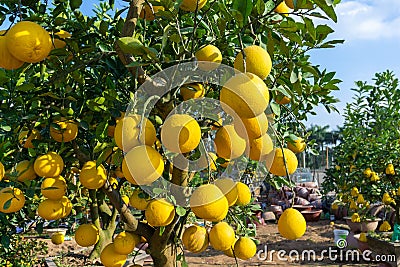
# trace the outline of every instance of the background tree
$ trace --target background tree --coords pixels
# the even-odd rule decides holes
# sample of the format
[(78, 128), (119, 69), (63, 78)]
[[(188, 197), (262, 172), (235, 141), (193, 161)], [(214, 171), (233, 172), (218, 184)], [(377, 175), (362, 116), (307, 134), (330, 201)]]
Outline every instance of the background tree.
[[(326, 24), (314, 25), (313, 17), (337, 20), (331, 1), (317, 0), (300, 2), (293, 0), (295, 9), (286, 14), (273, 12), (282, 1), (207, 1), (188, 12), (184, 1), (149, 1), (135, 0), (118, 3), (118, 10), (113, 0), (98, 2), (92, 15), (82, 14), (80, 0), (56, 0), (51, 4), (46, 1), (28, 1), (3, 1), (0, 5), (1, 24), (8, 30), (19, 21), (33, 21), (42, 26), (50, 33), (55, 47), (46, 59), (37, 63), (26, 63), (14, 70), (0, 70), (0, 159), (7, 171), (5, 178), (0, 182), (1, 186), (21, 189), (27, 200), (22, 210), (11, 214), (0, 213), (1, 220), (10, 226), (1, 240), (4, 247), (8, 247), (10, 238), (16, 231), (17, 226), (26, 228), (24, 223), (34, 219), (37, 231), (41, 232), (45, 220), (37, 216), (38, 204), (44, 202), (39, 190), (44, 178), (18, 179), (21, 173), (16, 166), (25, 159), (30, 167), (38, 156), (54, 151), (61, 155), (65, 166), (62, 174), (66, 179), (66, 195), (72, 204), (72, 213), (68, 220), (87, 222), (87, 206), (90, 211), (90, 220), (100, 230), (99, 239), (91, 255), (92, 259), (97, 258), (114, 233), (126, 229), (146, 238), (155, 266), (173, 266), (176, 259), (185, 260), (177, 248), (181, 243), (179, 239), (184, 225), (192, 215), (188, 208), (176, 207), (176, 214), (168, 226), (152, 227), (143, 220), (143, 212), (129, 208), (122, 200), (122, 195), (131, 194), (133, 186), (121, 175), (121, 163), (125, 153), (115, 148), (114, 127), (142, 83), (151, 80), (152, 75), (175, 64), (195, 61), (195, 53), (206, 44), (214, 44), (222, 53), (222, 63), (232, 66), (237, 54), (249, 46), (255, 44), (265, 49), (272, 58), (272, 71), (264, 80), (270, 91), (272, 100), (269, 104), (270, 131), (278, 140), (275, 146), (286, 146), (285, 141), (307, 134), (301, 122), (317, 104), (322, 104), (329, 110), (333, 110), (336, 99), (330, 94), (340, 80), (334, 78), (335, 73), (322, 70), (311, 62), (307, 52), (313, 49), (331, 48), (342, 41), (326, 39), (334, 31)], [(160, 139), (160, 127), (171, 110), (183, 101), (176, 89), (159, 100), (149, 117), (156, 129), (156, 134)], [(89, 160), (96, 162), (96, 167), (104, 166), (107, 182), (100, 189), (88, 189), (82, 185), (83, 174), (79, 172)], [(232, 215), (228, 219), (243, 236), (249, 231), (240, 225), (241, 220), (252, 213), (254, 206), (231, 207)], [(67, 126), (78, 130), (72, 141), (57, 142), (54, 132), (64, 131)], [(218, 99), (221, 86), (206, 85), (205, 97)], [(184, 181), (188, 173), (173, 166), (171, 181)], [(195, 186), (211, 179), (207, 174), (204, 179), (192, 179)], [(223, 169), (224, 160), (218, 160), (215, 175)], [(286, 96), (290, 101), (284, 104), (277, 97)], [(169, 168), (165, 168), (163, 177), (169, 177)], [(156, 147), (162, 156), (166, 156), (161, 147)], [(212, 130), (207, 127), (202, 130), (206, 134)], [(100, 170), (99, 179), (103, 179), (104, 173)], [(251, 162), (250, 169), (259, 163)], [(57, 41), (65, 42), (58, 47)], [(195, 177), (204, 177), (197, 173)], [(116, 222), (118, 214), (121, 220)]]

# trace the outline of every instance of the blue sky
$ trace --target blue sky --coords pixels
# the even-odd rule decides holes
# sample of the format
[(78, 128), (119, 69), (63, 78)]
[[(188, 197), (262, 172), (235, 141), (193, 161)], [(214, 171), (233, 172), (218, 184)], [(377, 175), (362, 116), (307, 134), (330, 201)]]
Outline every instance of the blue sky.
[[(333, 94), (342, 101), (337, 104), (338, 109), (342, 112), (347, 102), (351, 102), (353, 93), (350, 89), (354, 87), (354, 80), (371, 81), (375, 73), (384, 71), (388, 69), (393, 71), (399, 79), (400, 77), (400, 0), (373, 0), (343, 1), (335, 8), (338, 16), (338, 23), (328, 23), (335, 31), (331, 38), (340, 39), (344, 39), (345, 43), (333, 49), (324, 49), (311, 52), (311, 61), (322, 66), (322, 68), (337, 72), (337, 77), (343, 81), (340, 85), (340, 90)], [(322, 106), (317, 109), (317, 116), (310, 116), (306, 124), (330, 125), (331, 129), (336, 129), (337, 125), (343, 124), (343, 117), (339, 114), (328, 114)]]

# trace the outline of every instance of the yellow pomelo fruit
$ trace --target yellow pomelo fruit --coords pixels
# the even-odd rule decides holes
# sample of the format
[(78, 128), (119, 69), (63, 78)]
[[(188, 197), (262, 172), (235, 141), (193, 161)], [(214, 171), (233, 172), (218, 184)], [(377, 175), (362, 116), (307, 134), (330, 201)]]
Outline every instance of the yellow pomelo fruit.
[(127, 255), (131, 253), (134, 249), (136, 245), (140, 243), (140, 237), (137, 235), (133, 233), (125, 232), (126, 231), (119, 233), (114, 239), (114, 247), (115, 251), (119, 254), (123, 254)]
[(196, 7), (198, 11), (199, 10), (206, 4), (207, 0), (183, 0), (182, 4), (181, 4), (180, 8), (185, 11), (189, 11), (194, 12), (196, 9)]
[[(40, 132), (38, 130), (34, 129), (33, 129), (30, 135), (27, 138), (29, 131), (21, 131), (18, 137), (20, 144), (23, 144), (23, 147), (26, 148), (34, 148), (34, 146), (32, 142), (32, 140), (40, 140), (41, 138)], [(26, 141), (25, 139), (26, 137)]]
[(77, 229), (75, 233), (75, 240), (77, 244), (83, 247), (88, 247), (93, 245), (97, 243), (99, 239), (99, 229), (93, 224), (81, 224)]
[(236, 184), (238, 197), (236, 203), (234, 204), (239, 205), (246, 205), (250, 203), (251, 199), (251, 191), (249, 187), (245, 184), (241, 182), (237, 182)]
[(57, 220), (62, 218), (64, 214), (64, 207), (61, 201), (57, 200), (45, 199), (45, 200), (40, 203), (39, 203), (37, 211), (39, 216), (44, 219), (47, 220)]
[(239, 116), (243, 118), (251, 118), (259, 115), (265, 111), (269, 103), (269, 91), (264, 81), (254, 74), (250, 73), (238, 73), (226, 82), (220, 92), (220, 101), (230, 107), (230, 110), (222, 104), (222, 108), (229, 114), (233, 115), (232, 110)]
[(0, 182), (4, 177), (5, 173), (5, 169), (4, 166), (0, 161)]
[(24, 62), (19, 60), (12, 55), (8, 50), (6, 43), (6, 37), (4, 36), (5, 32), (6, 31), (2, 30), (0, 32), (0, 68), (3, 68), (8, 70), (12, 70), (20, 68), (24, 63)]
[[(222, 61), (222, 56), (221, 52), (216, 46), (209, 44), (199, 49), (195, 54), (196, 60), (200, 62), (198, 64), (200, 69), (204, 70), (209, 71), (213, 70), (219, 67), (219, 66)], [(218, 64), (211, 64), (207, 62), (213, 62)]]
[(215, 181), (215, 184), (221, 191), (225, 196), (228, 201), (228, 205), (231, 206), (233, 206), (236, 202), (238, 198), (238, 192), (236, 182), (234, 181), (230, 178), (220, 178)]
[(67, 188), (67, 185), (65, 180), (62, 176), (54, 177), (44, 179), (41, 185), (41, 192), (44, 197), (54, 200), (58, 200), (62, 198), (66, 192)]
[[(282, 148), (275, 148), (271, 153), (266, 156), (266, 166), (269, 171), (273, 174), (277, 176), (284, 176), (293, 174), (297, 168), (298, 164), (298, 161), (296, 155), (290, 150), (286, 148), (280, 149)], [(288, 174), (286, 171), (286, 166), (287, 168)], [(285, 161), (284, 159), (283, 157), (285, 157)]]
[(184, 230), (182, 238), (183, 245), (187, 248), (186, 249), (193, 253), (198, 253), (202, 252), (207, 248), (209, 243), (208, 234), (206, 228), (197, 225), (193, 225)]
[(234, 254), (234, 250), (233, 252), (234, 246), (235, 244), (238, 239), (236, 239), (233, 243), (229, 249), (223, 251), (223, 252), (226, 256), (234, 258), (235, 257)]
[(80, 173), (79, 178), (80, 181), (83, 186), (89, 189), (98, 189), (102, 187), (105, 183), (107, 180), (107, 173), (105, 168), (101, 163), (96, 169), (96, 161), (89, 161), (84, 164)]
[(292, 208), (288, 208), (283, 212), (278, 221), (278, 230), (281, 235), (285, 238), (290, 240), (294, 240), (299, 238), (303, 236), (306, 230), (306, 222), (302, 214), (297, 210)]
[(57, 49), (62, 48), (64, 48), (66, 46), (66, 42), (62, 40), (65, 39), (70, 38), (72, 35), (70, 33), (63, 30), (61, 30), (53, 34), (59, 38), (55, 38), (51, 41), (53, 41), (53, 48)]
[(72, 209), (72, 204), (70, 200), (69, 201), (68, 197), (64, 196), (60, 199), (60, 203), (61, 203), (63, 207), (62, 214), (62, 218), (64, 218), (66, 217), (71, 213)]
[(288, 13), (290, 13), (290, 9), (289, 8), (283, 0), (274, 10), (277, 14), (278, 13), (285, 15), (283, 16), (288, 16)]
[(139, 115), (132, 115), (130, 116), (124, 117), (118, 120), (116, 124), (115, 129), (114, 136), (115, 142), (120, 149), (126, 152), (130, 151), (134, 147), (145, 144), (151, 146), (155, 143), (156, 139), (156, 132), (154, 126), (152, 122), (146, 118), (143, 119), (143, 123), (142, 132), (139, 139), (141, 116)]
[(182, 86), (180, 89), (180, 93), (183, 98), (185, 101), (191, 99), (199, 98), (204, 96), (205, 92), (205, 90), (202, 84), (200, 83), (193, 83), (195, 84), (190, 84)]
[(126, 154), (123, 160), (122, 165), (122, 171), (126, 179), (131, 183), (137, 185), (147, 185), (152, 183), (156, 180), (162, 175), (164, 168), (164, 162), (162, 156), (153, 148), (144, 144), (139, 146), (135, 147)]
[(235, 233), (233, 229), (228, 223), (224, 222), (220, 222), (215, 225), (212, 228), (209, 233), (209, 240), (211, 245), (214, 249), (222, 251), (226, 251), (227, 249), (231, 248), (232, 244), (236, 241), (235, 237)]
[(226, 125), (220, 128), (219, 128), (215, 135), (214, 142), (216, 152), (218, 156), (227, 159), (234, 159), (239, 157), (245, 152), (246, 148), (246, 141), (237, 134), (233, 125)]
[(140, 195), (142, 193), (144, 195), (139, 189), (135, 189), (132, 193), (129, 200), (130, 205), (135, 208), (139, 210), (144, 210), (146, 209), (149, 202), (149, 200), (145, 198), (141, 198)]
[(147, 221), (150, 225), (155, 227), (162, 226), (166, 226), (170, 224), (173, 220), (175, 215), (175, 209), (173, 205), (166, 200), (164, 199), (155, 199), (151, 201), (150, 201), (145, 211), (145, 216)]
[(299, 137), (300, 138), (298, 138), (292, 142), (290, 141), (287, 142), (287, 146), (292, 152), (296, 153), (300, 153), (304, 151), (306, 147), (306, 143), (305, 143), (304, 139)]
[(249, 148), (247, 151), (249, 152), (245, 154), (252, 160), (259, 161), (263, 161), (265, 160), (267, 155), (272, 152), (274, 148), (273, 146), (273, 142), (269, 135), (266, 132), (265, 134), (255, 139), (250, 139), (248, 143)]
[(52, 234), (51, 239), (52, 243), (56, 245), (60, 245), (60, 244), (64, 243), (64, 237), (65, 239), (64, 233), (60, 232), (55, 232), (57, 233)]
[(292, 100), (288, 97), (280, 93), (280, 94), (277, 95), (274, 100), (275, 100), (276, 103), (281, 105), (285, 105), (290, 103), (291, 101)]
[(257, 250), (256, 244), (255, 244), (253, 240), (252, 240), (248, 237), (240, 237), (235, 243), (234, 248), (235, 256), (240, 259), (245, 260), (247, 260), (251, 258), (256, 254)]
[(153, 6), (154, 15), (149, 5), (145, 4), (143, 7), (141, 12), (139, 16), (141, 19), (145, 19), (149, 21), (153, 21), (155, 19), (155, 15), (159, 12), (157, 11), (163, 11), (165, 10), (163, 6)]
[(166, 119), (161, 129), (161, 141), (164, 146), (170, 151), (176, 153), (186, 153), (191, 151), (197, 147), (200, 142), (201, 138), (201, 130), (199, 125), (195, 119), (189, 115), (185, 114), (173, 114)]
[[(263, 48), (254, 44), (243, 49), (245, 55), (246, 71), (256, 75), (263, 80), (268, 76), (271, 70), (272, 66), (272, 62), (269, 53)], [(234, 68), (244, 73), (244, 68), (243, 55), (241, 51), (236, 57), (234, 63)]]
[(70, 121), (59, 121), (53, 122), (59, 126), (56, 127), (50, 126), (50, 135), (55, 141), (60, 142), (69, 142), (73, 140), (77, 137), (78, 131), (78, 126), (75, 122), (68, 120)]
[(123, 254), (120, 254), (116, 251), (114, 243), (111, 243), (106, 246), (103, 249), (100, 255), (100, 259), (102, 264), (106, 267), (121, 267), (125, 264), (127, 259), (127, 255)]
[(264, 112), (259, 115), (255, 117), (249, 118), (239, 118), (234, 120), (234, 125), (235, 129), (239, 136), (247, 140), (248, 139), (254, 139), (259, 137), (263, 135), (267, 132), (268, 128), (268, 119), (265, 113)]
[(210, 184), (200, 186), (195, 190), (190, 198), (190, 207), (194, 214), (199, 218), (211, 221), (216, 222), (223, 220), (226, 216), (228, 212), (228, 201), (220, 189), (216, 185)]
[(15, 166), (14, 171), (17, 172), (17, 180), (21, 182), (27, 181), (29, 180), (33, 180), (37, 177), (36, 173), (34, 169), (34, 164), (31, 162), (27, 160), (24, 160), (20, 162)]
[(0, 212), (7, 213), (11, 213), (16, 212), (22, 209), (25, 203), (25, 197), (23, 193), (20, 189), (16, 188), (7, 187), (0, 190)]
[(36, 23), (28, 21), (21, 21), (12, 26), (6, 35), (6, 41), (8, 50), (13, 56), (19, 60), (24, 62), (35, 63), (39, 62), (43, 60), (47, 57), (50, 52), (52, 48), (52, 44), (51, 39), (49, 34), (46, 30)]
[(64, 164), (63, 160), (61, 156), (55, 152), (48, 152), (47, 154), (39, 156), (35, 161), (34, 164), (34, 169), (37, 175), (43, 177), (55, 177), (60, 175), (63, 170), (64, 166)]

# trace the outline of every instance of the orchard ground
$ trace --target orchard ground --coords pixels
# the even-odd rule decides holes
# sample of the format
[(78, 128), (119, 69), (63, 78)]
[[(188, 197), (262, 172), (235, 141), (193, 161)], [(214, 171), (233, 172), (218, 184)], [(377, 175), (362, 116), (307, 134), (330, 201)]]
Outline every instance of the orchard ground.
[[(318, 256), (323, 250), (331, 248), (335, 249), (333, 235), (334, 227), (345, 226), (345, 221), (336, 221), (335, 226), (331, 226), (329, 220), (321, 220), (318, 222), (309, 222), (307, 226), (307, 231), (305, 235), (296, 241), (291, 241), (283, 238), (279, 235), (277, 227), (275, 223), (269, 223), (266, 225), (257, 227), (257, 237), (260, 242), (258, 246), (258, 250), (264, 250), (266, 244), (269, 251), (276, 250), (274, 251), (284, 250), (289, 253), (292, 249), (300, 252), (306, 250), (314, 250)], [(102, 266), (100, 265), (91, 265), (85, 262), (85, 257), (90, 251), (90, 249), (84, 250), (73, 241), (65, 241), (64, 244), (57, 246), (51, 243), (49, 239), (45, 239), (49, 246), (49, 250), (48, 257), (56, 257), (52, 260), (61, 266), (75, 267), (76, 266)], [(321, 261), (298, 262), (279, 260), (275, 257), (272, 261), (269, 259), (258, 259), (256, 256), (247, 261), (238, 260), (238, 266), (270, 266), (274, 265), (283, 266), (335, 266), (355, 266), (359, 267), (370, 266), (379, 266), (379, 264), (374, 264), (366, 262), (360, 262), (332, 261), (326, 257)], [(225, 256), (222, 252), (216, 251), (209, 247), (206, 251), (196, 254), (185, 251), (186, 260), (189, 266), (236, 266), (235, 259)], [(145, 260), (139, 263), (145, 266), (153, 266), (149, 255)]]

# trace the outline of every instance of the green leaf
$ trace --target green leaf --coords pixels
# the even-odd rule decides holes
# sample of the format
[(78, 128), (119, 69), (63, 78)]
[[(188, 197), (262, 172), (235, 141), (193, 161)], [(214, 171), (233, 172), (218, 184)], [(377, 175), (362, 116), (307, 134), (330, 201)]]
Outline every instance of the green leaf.
[(9, 248), (11, 243), (10, 237), (7, 235), (3, 233), (2, 232), (1, 243), (3, 247), (4, 245), (4, 248)]
[(314, 1), (317, 5), (319, 7), (323, 10), (325, 14), (335, 22), (337, 22), (337, 16), (333, 7), (327, 4), (326, 0), (314, 0)]
[(26, 84), (24, 84), (16, 87), (16, 90), (24, 92), (32, 91), (35, 87), (34, 84), (30, 83)]
[(143, 55), (144, 53), (144, 46), (137, 38), (131, 37), (122, 37), (117, 40), (117, 43), (123, 52), (127, 54), (138, 55)]
[(253, 7), (253, 3), (252, 0), (233, 0), (233, 3), (232, 8), (239, 11), (243, 16), (243, 18), (247, 19), (247, 18), (251, 13)]
[(6, 210), (10, 208), (12, 201), (13, 198), (11, 198), (7, 200), (4, 204), (2, 208), (4, 210)]
[(273, 113), (279, 117), (281, 112), (280, 105), (274, 102), (271, 102), (270, 104), (271, 110), (272, 108)]
[(74, 10), (78, 8), (82, 5), (82, 0), (70, 0), (70, 6), (72, 10)]
[(177, 206), (176, 209), (176, 213), (180, 216), (182, 217), (183, 216), (186, 214), (186, 209), (180, 206)]
[(153, 188), (153, 190), (152, 190), (154, 194), (159, 195), (165, 191), (161, 188)]
[(316, 31), (312, 20), (306, 17), (303, 18), (303, 19), (305, 23), (307, 31), (310, 35), (313, 40), (316, 40)]

